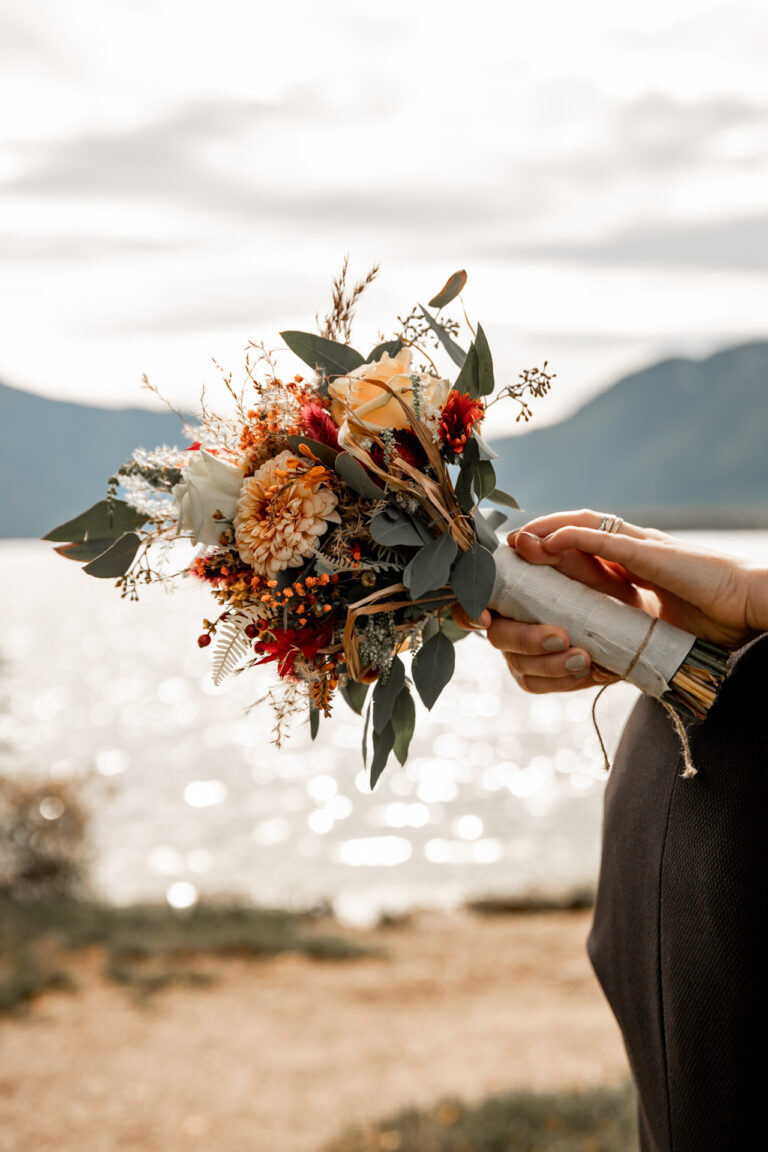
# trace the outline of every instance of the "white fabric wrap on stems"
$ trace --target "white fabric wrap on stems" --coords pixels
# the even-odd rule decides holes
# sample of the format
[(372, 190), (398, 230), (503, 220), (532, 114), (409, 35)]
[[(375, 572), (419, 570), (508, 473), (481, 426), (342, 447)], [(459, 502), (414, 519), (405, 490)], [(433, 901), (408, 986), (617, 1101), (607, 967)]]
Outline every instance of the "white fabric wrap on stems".
[[(661, 697), (667, 690), (671, 680), (695, 643), (696, 637), (659, 619), (643, 649), (653, 619), (648, 614), (571, 579), (550, 566), (529, 564), (507, 545), (500, 545), (495, 552), (496, 577), (488, 607), (500, 614), (525, 623), (541, 623), (561, 626), (568, 632), (572, 646), (585, 647), (596, 663), (624, 678), (650, 696)], [(640, 654), (627, 676), (627, 672), (641, 647)]]

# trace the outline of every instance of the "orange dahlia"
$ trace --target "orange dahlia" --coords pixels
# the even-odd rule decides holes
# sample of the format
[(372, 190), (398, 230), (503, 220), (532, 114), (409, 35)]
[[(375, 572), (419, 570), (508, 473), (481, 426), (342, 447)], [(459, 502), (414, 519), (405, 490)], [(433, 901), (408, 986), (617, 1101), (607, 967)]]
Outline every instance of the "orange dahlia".
[(456, 454), (461, 453), (470, 435), (474, 424), (482, 419), (484, 414), (484, 407), (479, 401), (452, 389), (442, 410), (439, 427), (439, 435), (444, 444)]
[(296, 566), (312, 554), (318, 539), (326, 531), (329, 521), (339, 522), (336, 494), (325, 484), (328, 474), (325, 468), (318, 466), (305, 470), (305, 463), (287, 450), (262, 464), (254, 474), (243, 481), (233, 522), (239, 556), (260, 575), (273, 578), (280, 570)]

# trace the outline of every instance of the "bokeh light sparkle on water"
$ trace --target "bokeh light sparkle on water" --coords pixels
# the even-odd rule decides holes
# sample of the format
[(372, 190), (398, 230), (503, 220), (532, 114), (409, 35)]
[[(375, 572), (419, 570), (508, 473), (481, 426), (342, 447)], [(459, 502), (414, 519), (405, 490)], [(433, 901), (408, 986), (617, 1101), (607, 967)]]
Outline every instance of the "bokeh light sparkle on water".
[[(0, 586), (6, 611), (0, 650), (0, 770), (59, 779), (84, 777), (87, 800), (93, 811), (94, 877), (97, 890), (111, 900), (164, 899), (181, 908), (208, 894), (232, 894), (265, 903), (298, 907), (329, 898), (340, 916), (362, 922), (418, 904), (449, 906), (471, 896), (569, 888), (595, 882), (604, 773), (590, 714), (593, 691), (533, 698), (517, 689), (498, 654), (476, 636), (459, 645), (456, 675), (431, 713), (420, 707), (416, 735), (405, 768), (392, 761), (372, 794), (360, 759), (361, 721), (340, 701), (313, 745), (305, 723), (297, 723), (281, 751), (269, 743), (273, 719), (268, 704), (244, 711), (272, 685), (274, 672), (264, 668), (215, 688), (210, 678), (209, 655), (195, 646), (201, 618), (211, 609), (206, 589), (188, 582), (171, 595), (158, 588), (146, 589), (139, 605), (121, 601), (111, 583), (90, 580), (38, 541), (0, 543)], [(610, 751), (637, 693), (624, 684), (613, 687), (600, 702), (600, 723)]]

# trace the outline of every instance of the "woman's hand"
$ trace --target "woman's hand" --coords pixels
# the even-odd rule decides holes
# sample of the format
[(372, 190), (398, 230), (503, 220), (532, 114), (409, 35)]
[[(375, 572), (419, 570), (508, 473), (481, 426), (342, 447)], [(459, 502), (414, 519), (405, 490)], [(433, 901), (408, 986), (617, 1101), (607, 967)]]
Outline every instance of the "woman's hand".
[[(618, 534), (598, 530), (603, 516), (591, 510), (558, 513), (531, 521), (508, 537), (508, 542), (528, 563), (552, 565), (567, 575), (705, 639), (732, 649), (768, 628), (768, 572), (736, 557), (712, 551), (653, 529), (623, 523)], [(556, 635), (569, 644), (564, 630), (541, 625), (526, 625), (486, 612), (477, 624), (486, 627), (489, 641), (503, 651), (513, 674), (523, 688), (533, 692), (560, 691), (609, 682), (613, 677), (596, 669), (578, 679), (565, 671), (564, 658), (541, 656), (543, 638)], [(581, 653), (589, 666), (589, 656), (581, 650), (568, 650), (567, 655)], [(457, 613), (457, 622), (466, 625), (466, 618)]]

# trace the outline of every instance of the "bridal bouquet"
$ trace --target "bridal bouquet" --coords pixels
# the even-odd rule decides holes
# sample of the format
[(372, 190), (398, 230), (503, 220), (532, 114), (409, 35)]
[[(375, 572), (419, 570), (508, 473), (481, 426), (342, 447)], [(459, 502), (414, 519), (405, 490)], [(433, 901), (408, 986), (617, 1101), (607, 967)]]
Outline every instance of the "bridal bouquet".
[[(351, 319), (360, 294), (375, 274), (348, 290), (345, 264), (320, 335), (285, 330), (282, 340), (311, 371), (288, 380), (279, 378), (273, 356), (263, 345), (249, 345), (241, 391), (224, 375), (231, 411), (226, 416), (210, 410), (204, 396), (188, 449), (137, 450), (109, 481), (107, 498), (47, 535), (63, 556), (83, 562), (88, 575), (116, 579), (123, 595), (135, 599), (140, 584), (174, 580), (152, 565), (161, 545), (183, 535), (199, 546), (187, 574), (207, 584), (220, 611), (204, 622), (198, 645), (213, 645), (214, 681), (271, 661), (276, 667), (280, 690), (272, 693), (278, 745), (284, 722), (298, 711), (307, 713), (313, 739), (338, 694), (360, 715), (365, 710), (363, 753), (373, 788), (392, 752), (404, 763), (415, 725), (414, 690), (430, 710), (455, 671), (455, 642), (465, 634), (451, 621), (451, 605), (458, 602), (472, 619), (488, 606), (520, 619), (562, 624), (603, 665), (688, 715), (702, 715), (712, 702), (725, 667), (720, 655), (693, 637), (548, 569), (529, 566), (495, 536), (515, 500), (497, 486), (492, 451), (480, 432), (488, 407), (502, 398), (519, 404), (518, 420), (530, 418), (529, 398), (546, 394), (552, 377), (544, 368), (524, 371), (516, 382), (496, 390), (492, 356), (483, 328), (465, 321), (470, 341), (466, 349), (459, 343), (460, 325), (442, 312), (463, 290), (467, 274), (456, 272), (436, 296), (398, 321), (396, 332), (364, 355), (350, 344)], [(454, 363), (450, 379), (434, 363), (439, 354)], [(401, 654), (411, 652), (410, 677)]]

